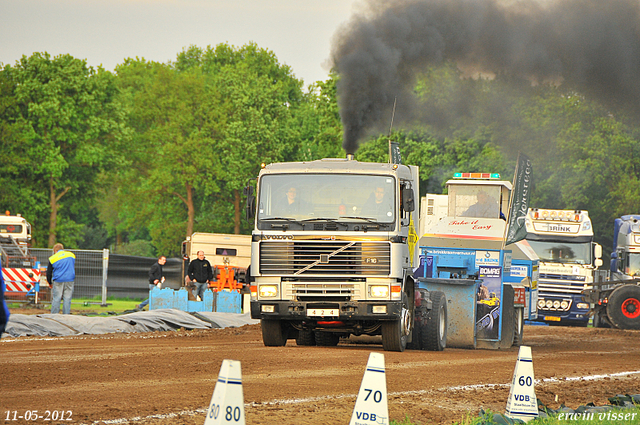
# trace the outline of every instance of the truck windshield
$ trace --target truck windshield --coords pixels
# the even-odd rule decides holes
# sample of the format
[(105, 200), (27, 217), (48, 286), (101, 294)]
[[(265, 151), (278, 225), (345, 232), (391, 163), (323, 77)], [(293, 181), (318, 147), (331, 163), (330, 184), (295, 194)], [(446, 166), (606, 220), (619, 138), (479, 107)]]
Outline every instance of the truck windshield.
[(555, 242), (549, 241), (543, 241), (527, 240), (540, 259), (540, 261), (546, 262), (565, 263), (591, 264), (591, 243), (587, 242), (581, 243)]
[(9, 233), (14, 234), (23, 232), (23, 226), (18, 224), (0, 224), (0, 233)]
[(640, 276), (640, 254), (638, 253), (629, 253), (628, 256), (628, 264), (627, 269), (625, 273), (631, 276)]
[(376, 175), (330, 174), (267, 174), (261, 178), (258, 203), (258, 222), (265, 220), (294, 220), (298, 221), (313, 220), (364, 221), (382, 223), (391, 223), (395, 222), (396, 184), (394, 176)]
[(478, 185), (451, 185), (449, 188), (449, 197), (450, 201), (449, 208), (449, 216), (457, 217), (478, 218), (499, 218), (500, 214), (500, 186)]

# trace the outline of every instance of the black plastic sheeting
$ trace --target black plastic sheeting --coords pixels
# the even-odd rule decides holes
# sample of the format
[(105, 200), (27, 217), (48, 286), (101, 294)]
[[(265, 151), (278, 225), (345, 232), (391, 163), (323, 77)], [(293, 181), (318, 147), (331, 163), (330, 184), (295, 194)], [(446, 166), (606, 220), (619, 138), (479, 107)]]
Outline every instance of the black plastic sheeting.
[[(115, 254), (109, 254), (107, 277), (107, 296), (119, 298), (146, 299), (149, 294), (149, 271), (152, 265), (157, 262), (157, 258)], [(92, 297), (101, 295), (103, 274), (102, 269), (102, 251), (78, 250), (69, 249), (76, 255), (76, 279), (74, 285), (74, 297)], [(163, 273), (166, 279), (163, 286), (175, 289), (179, 289), (184, 279), (182, 272), (182, 258), (167, 258), (167, 262), (163, 267)], [(46, 270), (48, 259), (53, 253), (51, 249), (32, 249), (31, 252)]]
[[(109, 297), (124, 298), (143, 299), (148, 298), (149, 292), (149, 271), (152, 265), (157, 262), (157, 258), (142, 257), (126, 255), (110, 254), (109, 259), (107, 279), (107, 293)], [(167, 258), (167, 262), (163, 267), (163, 273), (166, 279), (162, 287), (175, 289), (179, 289), (183, 281), (182, 270), (182, 260), (179, 258)]]
[(242, 314), (207, 312), (189, 313), (174, 309), (165, 310), (142, 311), (116, 316), (102, 317), (104, 316), (91, 317), (75, 315), (49, 314), (32, 315), (12, 314), (2, 337), (41, 336), (65, 336), (89, 334), (125, 333), (162, 331), (168, 331), (180, 329), (210, 329), (215, 328), (238, 327), (250, 324), (259, 323), (259, 320), (251, 319), (249, 314)]

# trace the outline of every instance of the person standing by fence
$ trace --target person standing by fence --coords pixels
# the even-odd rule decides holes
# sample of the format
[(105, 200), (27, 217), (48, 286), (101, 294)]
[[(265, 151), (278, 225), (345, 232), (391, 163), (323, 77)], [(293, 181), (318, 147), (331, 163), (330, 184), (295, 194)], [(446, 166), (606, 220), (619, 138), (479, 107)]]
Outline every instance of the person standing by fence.
[[(158, 258), (157, 262), (152, 265), (149, 271), (149, 288), (150, 292), (153, 288), (160, 286), (163, 283), (165, 279), (163, 274), (163, 270), (162, 266), (166, 263), (166, 258), (163, 254)], [(141, 310), (149, 304), (149, 298), (148, 298), (136, 307), (139, 310)]]
[(52, 300), (51, 309), (51, 313), (55, 314), (59, 313), (61, 300), (63, 300), (63, 314), (71, 314), (71, 300), (73, 293), (75, 277), (75, 263), (76, 257), (72, 252), (65, 250), (61, 243), (56, 243), (53, 248), (54, 255), (49, 258), (49, 263), (46, 274), (47, 281), (51, 287)]
[(212, 268), (208, 260), (205, 259), (204, 251), (201, 250), (197, 252), (197, 258), (190, 262), (188, 269), (188, 275), (190, 280), (194, 283), (196, 290), (195, 295), (202, 300), (204, 299), (204, 293), (207, 288), (208, 290), (208, 284), (213, 278), (213, 273)]

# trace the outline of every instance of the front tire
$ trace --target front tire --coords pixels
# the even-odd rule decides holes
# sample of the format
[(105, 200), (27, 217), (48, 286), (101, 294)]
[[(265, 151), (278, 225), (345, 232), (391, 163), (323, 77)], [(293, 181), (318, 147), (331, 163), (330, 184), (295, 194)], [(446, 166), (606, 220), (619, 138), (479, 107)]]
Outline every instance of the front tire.
[(442, 351), (446, 347), (447, 331), (447, 314), (446, 297), (444, 293), (439, 291), (434, 291), (429, 293), (432, 301), (432, 309), (428, 311), (425, 324), (421, 332), (422, 336), (422, 345), (423, 349), (431, 351)]
[(640, 286), (628, 284), (616, 288), (611, 294), (608, 301), (607, 310), (607, 315), (614, 326), (620, 329), (632, 329), (636, 330), (640, 329)]
[(261, 325), (263, 341), (265, 346), (282, 346), (286, 345), (287, 339), (287, 333), (285, 325), (282, 321), (278, 320), (271, 320), (261, 319)]
[(383, 349), (386, 351), (392, 351), (403, 352), (407, 345), (408, 335), (410, 334), (413, 323), (413, 314), (409, 310), (408, 296), (403, 291), (402, 300), (401, 316), (398, 320), (382, 323), (382, 335)]

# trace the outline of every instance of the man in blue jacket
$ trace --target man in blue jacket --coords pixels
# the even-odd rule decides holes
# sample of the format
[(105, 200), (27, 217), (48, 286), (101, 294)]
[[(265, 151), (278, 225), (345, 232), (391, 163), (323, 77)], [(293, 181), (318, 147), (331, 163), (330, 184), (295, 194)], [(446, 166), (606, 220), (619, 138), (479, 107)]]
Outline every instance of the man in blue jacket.
[(51, 313), (55, 314), (59, 313), (61, 300), (63, 300), (63, 314), (70, 314), (71, 306), (71, 300), (74, 288), (75, 272), (75, 256), (72, 252), (64, 250), (63, 244), (58, 243), (53, 246), (54, 255), (49, 258), (49, 264), (47, 270), (47, 279), (52, 291), (52, 296)]
[(0, 338), (5, 329), (8, 322), (10, 313), (8, 308), (5, 302), (4, 296), (5, 288), (5, 283), (2, 274), (2, 267), (0, 262)]

